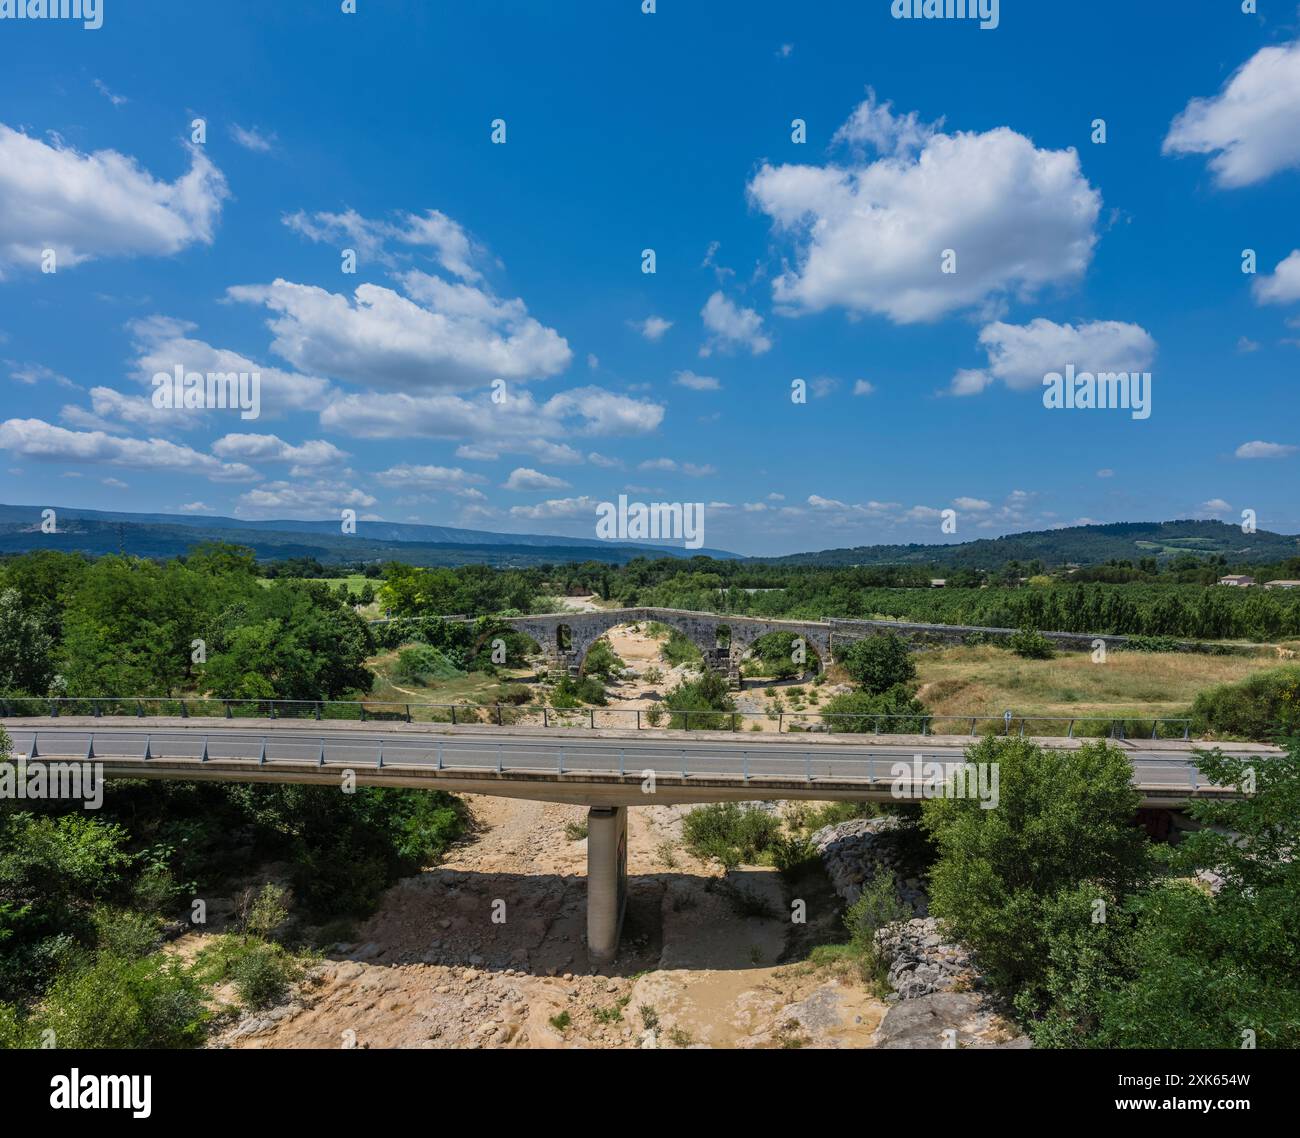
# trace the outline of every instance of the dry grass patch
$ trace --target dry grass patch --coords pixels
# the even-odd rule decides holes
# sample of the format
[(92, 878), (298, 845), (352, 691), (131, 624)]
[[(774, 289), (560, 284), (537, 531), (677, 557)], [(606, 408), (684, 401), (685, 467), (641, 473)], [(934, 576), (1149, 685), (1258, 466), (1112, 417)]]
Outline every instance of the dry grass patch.
[(920, 698), (936, 716), (996, 715), (1009, 708), (1019, 715), (1078, 717), (1093, 715), (1174, 716), (1185, 712), (1198, 692), (1219, 684), (1236, 682), (1255, 672), (1276, 666), (1276, 658), (1201, 655), (1189, 653), (1146, 653), (1110, 651), (1105, 664), (1094, 663), (1089, 653), (1064, 653), (1050, 660), (1025, 660), (997, 647), (956, 647), (917, 655)]

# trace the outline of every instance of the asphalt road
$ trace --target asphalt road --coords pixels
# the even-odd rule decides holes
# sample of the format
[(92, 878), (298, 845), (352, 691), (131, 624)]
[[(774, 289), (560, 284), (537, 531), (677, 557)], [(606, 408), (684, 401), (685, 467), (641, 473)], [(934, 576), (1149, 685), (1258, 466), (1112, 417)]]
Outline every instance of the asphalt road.
[[(772, 741), (746, 743), (699, 734), (684, 738), (588, 738), (512, 732), (473, 734), (427, 731), (392, 733), (361, 730), (314, 731), (307, 725), (261, 727), (252, 731), (245, 725), (219, 722), (151, 730), (141, 726), (27, 726), (11, 721), (7, 726), (16, 754), (27, 755), (35, 734), (39, 756), (85, 759), (93, 736), (96, 759), (143, 759), (147, 742), (152, 759), (200, 760), (206, 746), (209, 759), (258, 760), (264, 752), (268, 762), (290, 762), (337, 768), (378, 768), (382, 746), (383, 765), (529, 774), (639, 774), (647, 769), (673, 776), (799, 779), (832, 782), (843, 780), (891, 780), (895, 763), (961, 762), (967, 739), (939, 742), (933, 736), (920, 745), (874, 743), (825, 746)], [(1189, 790), (1205, 785), (1190, 747), (1153, 749), (1129, 742), (1126, 746), (1137, 786), (1161, 790)], [(1227, 744), (1224, 751), (1260, 757), (1270, 752), (1263, 748)]]

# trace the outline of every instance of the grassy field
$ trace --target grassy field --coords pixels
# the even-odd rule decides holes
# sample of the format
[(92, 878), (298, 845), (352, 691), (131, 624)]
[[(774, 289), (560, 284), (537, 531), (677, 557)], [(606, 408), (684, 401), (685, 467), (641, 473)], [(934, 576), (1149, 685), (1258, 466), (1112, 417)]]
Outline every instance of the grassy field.
[(1198, 654), (1111, 652), (1104, 664), (1093, 663), (1090, 653), (1064, 653), (1051, 660), (1026, 660), (997, 647), (959, 647), (917, 654), (920, 699), (937, 715), (995, 715), (1008, 708), (1018, 715), (1172, 717), (1183, 715), (1199, 691), (1222, 683), (1237, 682), (1253, 672), (1279, 665), (1276, 657), (1211, 656)]
[[(341, 577), (329, 578), (304, 578), (304, 579), (326, 584), (335, 590), (340, 583), (346, 583), (351, 594), (355, 596), (360, 594), (365, 583), (369, 581), (376, 592), (383, 581), (372, 579), (360, 574), (354, 574)], [(259, 583), (265, 587), (271, 585), (271, 578), (259, 578)]]
[[(461, 704), (466, 703), (493, 703), (502, 689), (514, 681), (510, 675), (493, 676), (478, 672), (446, 679), (431, 680), (423, 685), (406, 680), (396, 681), (391, 674), (399, 655), (396, 649), (370, 658), (367, 663), (378, 675), (371, 693), (365, 698), (372, 702)], [(519, 675), (532, 675), (521, 671)]]

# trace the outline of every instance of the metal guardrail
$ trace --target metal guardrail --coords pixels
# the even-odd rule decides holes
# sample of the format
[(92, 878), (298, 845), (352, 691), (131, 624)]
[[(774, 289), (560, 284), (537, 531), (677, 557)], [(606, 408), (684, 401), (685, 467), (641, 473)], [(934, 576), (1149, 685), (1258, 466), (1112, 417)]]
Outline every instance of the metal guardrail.
[[(20, 698), (0, 698), (0, 719), (14, 719), (68, 715), (203, 718), (246, 718), (423, 722), (461, 724), (518, 725), (530, 716), (543, 727), (632, 728), (639, 730), (656, 727), (646, 709), (598, 707), (565, 709), (542, 705), (417, 703), (369, 701), (240, 700), (193, 697), (96, 697)], [(658, 720), (673, 729), (739, 731), (747, 720), (775, 722), (775, 733), (825, 732), (873, 734), (962, 735), (977, 737), (982, 735), (1130, 739), (1190, 739), (1190, 718), (1021, 716), (1009, 711), (999, 716), (882, 715), (815, 712), (674, 710), (660, 703)]]
[[(706, 778), (777, 779), (786, 781), (887, 783), (895, 780), (894, 765), (906, 761), (902, 752), (860, 757), (820, 754), (782, 744), (750, 749), (736, 742), (696, 753), (694, 769), (687, 748), (655, 745), (651, 752), (601, 743), (554, 744), (515, 739), (491, 740), (466, 736), (434, 741), (433, 746), (399, 738), (288, 740), (265, 735), (224, 733), (214, 737), (163, 732), (83, 731), (73, 728), (18, 729), (29, 740), (14, 739), (14, 753), (31, 762), (210, 763), (216, 761), (258, 768), (273, 765), (344, 771), (349, 769), (428, 770), (458, 774), (576, 774), (641, 779), (647, 770), (685, 780)], [(1195, 763), (1185, 757), (1143, 756), (1143, 764), (1186, 769), (1186, 779), (1137, 784), (1151, 790), (1214, 789), (1215, 784), (1203, 782)], [(62, 753), (41, 750), (40, 735), (75, 737), (76, 749)], [(954, 768), (966, 765), (966, 756), (918, 755), (923, 761)], [(657, 762), (658, 756), (673, 756), (671, 762)], [(711, 761), (712, 770), (699, 764)]]

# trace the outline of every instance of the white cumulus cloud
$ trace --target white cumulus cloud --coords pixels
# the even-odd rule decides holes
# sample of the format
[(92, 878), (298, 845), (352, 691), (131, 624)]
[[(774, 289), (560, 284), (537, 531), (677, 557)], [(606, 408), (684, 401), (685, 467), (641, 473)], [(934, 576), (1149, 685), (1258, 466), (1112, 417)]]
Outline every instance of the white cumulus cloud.
[(956, 395), (978, 394), (996, 378), (1017, 391), (1041, 388), (1043, 377), (1050, 372), (1063, 372), (1067, 364), (1073, 364), (1077, 371), (1100, 372), (1146, 371), (1154, 358), (1157, 346), (1153, 337), (1138, 325), (1114, 321), (1099, 321), (1070, 325), (1039, 318), (1025, 325), (996, 322), (987, 325), (980, 331), (979, 342), (988, 354), (988, 368), (958, 371), (950, 386), (950, 393)]
[(454, 283), (414, 270), (398, 277), (406, 295), (375, 284), (360, 284), (351, 297), (280, 279), (268, 285), (235, 286), (227, 291), (232, 299), (265, 306), (273, 315), (267, 323), (274, 335), (272, 351), (298, 368), (371, 388), (404, 391), (464, 390), (485, 385), (497, 377), (517, 381), (558, 374), (570, 364), (572, 354), (566, 340), (528, 315), (522, 299), (502, 300), (470, 285)]
[(60, 269), (98, 258), (147, 255), (167, 257), (195, 244), (211, 244), (227, 190), (224, 176), (198, 147), (189, 146), (190, 170), (172, 183), (156, 178), (131, 157), (109, 149), (83, 154), (57, 140), (50, 145), (0, 123), (0, 276), (8, 266), (40, 267), (43, 249), (54, 249)]
[(1300, 167), (1300, 39), (1289, 44), (1262, 48), (1231, 76), (1217, 96), (1192, 99), (1174, 120), (1162, 147), (1165, 154), (1212, 154), (1208, 163), (1218, 185), (1225, 188), (1237, 188), (1257, 183), (1282, 170)]
[[(876, 105), (872, 95), (839, 131), (840, 139), (868, 143), (886, 153), (873, 161), (853, 161), (843, 165), (764, 165), (748, 185), (750, 199), (771, 218), (776, 230), (795, 239), (797, 264), (773, 280), (773, 298), (784, 313), (799, 314), (840, 306), (850, 311), (881, 314), (900, 324), (934, 320), (956, 310), (985, 306), (1010, 294), (1026, 298), (1045, 285), (1075, 280), (1084, 273), (1092, 257), (1102, 196), (1084, 178), (1076, 150), (1044, 150), (1010, 128), (948, 134)], [(956, 253), (956, 273), (940, 271), (944, 250)]]
[(1296, 452), (1297, 446), (1257, 440), (1241, 444), (1235, 451), (1235, 457), (1242, 459), (1263, 459), (1287, 457)]
[(1275, 267), (1273, 274), (1259, 276), (1252, 287), (1257, 302), (1263, 304), (1273, 303), (1280, 304), (1292, 303), (1300, 300), (1300, 248), (1293, 251)]
[(700, 355), (707, 357), (715, 351), (730, 352), (739, 347), (748, 349), (753, 356), (763, 354), (771, 348), (771, 339), (764, 333), (762, 317), (753, 309), (738, 306), (717, 290), (708, 299), (701, 313), (704, 324), (710, 335), (704, 346), (700, 349)]

